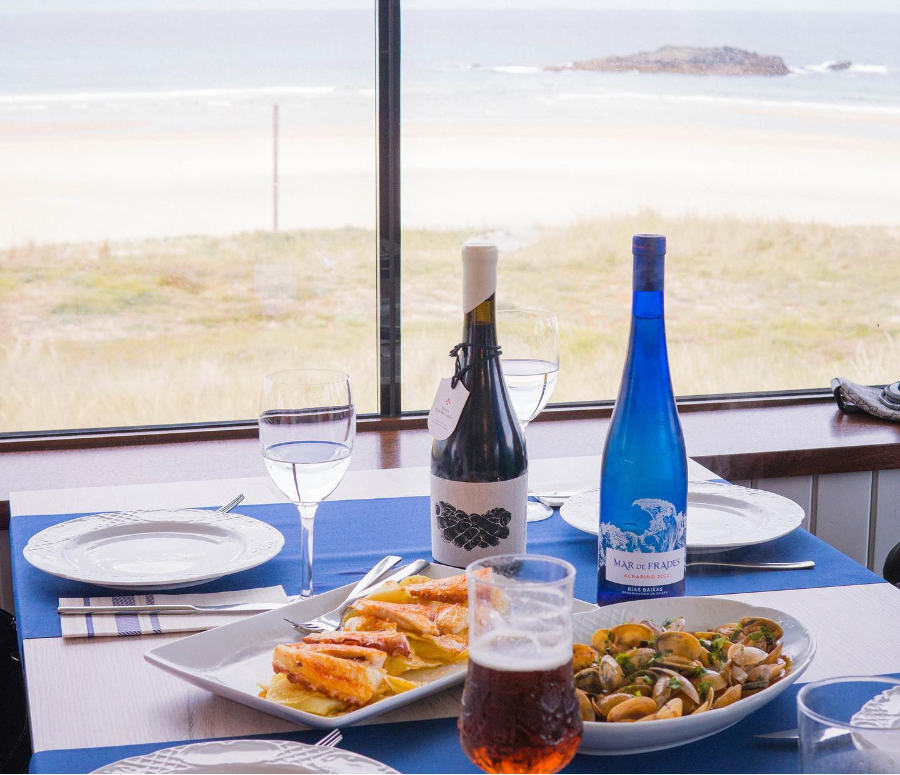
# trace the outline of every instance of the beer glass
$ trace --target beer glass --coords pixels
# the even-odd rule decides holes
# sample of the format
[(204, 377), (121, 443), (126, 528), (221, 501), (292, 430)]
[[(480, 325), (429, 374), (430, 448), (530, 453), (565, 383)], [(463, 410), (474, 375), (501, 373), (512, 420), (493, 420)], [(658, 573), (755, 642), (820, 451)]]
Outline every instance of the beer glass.
[(460, 744), (471, 761), (487, 773), (556, 773), (572, 759), (581, 741), (583, 729), (575, 695), (572, 665), (572, 609), (575, 568), (565, 561), (537, 555), (502, 555), (478, 560), (467, 567), (469, 607), (469, 664), (459, 723)]

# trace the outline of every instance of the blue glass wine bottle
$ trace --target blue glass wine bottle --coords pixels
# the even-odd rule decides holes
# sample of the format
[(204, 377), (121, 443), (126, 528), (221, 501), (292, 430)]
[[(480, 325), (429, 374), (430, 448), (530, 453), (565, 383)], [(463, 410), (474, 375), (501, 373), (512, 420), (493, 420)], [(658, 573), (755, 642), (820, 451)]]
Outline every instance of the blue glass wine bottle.
[(597, 602), (601, 605), (646, 598), (683, 595), (686, 552), (687, 458), (671, 382), (666, 343), (663, 303), (664, 270), (666, 243), (664, 235), (635, 235), (633, 239), (633, 303), (629, 348), (623, 376), (603, 454), (600, 494), (600, 523)]

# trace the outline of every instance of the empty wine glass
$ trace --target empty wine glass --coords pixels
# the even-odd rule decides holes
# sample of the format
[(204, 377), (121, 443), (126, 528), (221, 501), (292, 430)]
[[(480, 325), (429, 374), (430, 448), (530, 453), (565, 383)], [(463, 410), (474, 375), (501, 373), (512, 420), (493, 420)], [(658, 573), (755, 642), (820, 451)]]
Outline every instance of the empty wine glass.
[[(498, 338), (502, 349), (501, 366), (512, 403), (524, 434), (527, 426), (543, 409), (550, 399), (558, 379), (560, 349), (557, 317), (552, 313), (537, 309), (510, 309), (497, 312)], [(527, 521), (534, 522), (549, 518), (553, 512), (551, 508), (536, 500), (528, 500)]]
[(313, 591), (313, 524), (318, 505), (330, 495), (341, 481), (349, 466), (356, 429), (356, 417), (348, 375), (340, 371), (321, 369), (292, 369), (273, 372), (265, 377), (260, 399), (259, 434), (265, 462), (269, 474), (282, 493), (299, 508), (301, 523), (301, 597), (310, 597)]

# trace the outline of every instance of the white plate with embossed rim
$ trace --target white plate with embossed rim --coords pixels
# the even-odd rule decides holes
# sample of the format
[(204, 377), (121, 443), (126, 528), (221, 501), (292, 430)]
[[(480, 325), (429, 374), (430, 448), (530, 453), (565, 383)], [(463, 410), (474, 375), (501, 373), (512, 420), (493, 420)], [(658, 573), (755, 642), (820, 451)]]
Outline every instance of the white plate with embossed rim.
[(280, 553), (285, 537), (275, 528), (259, 520), (233, 512), (223, 513), (198, 509), (162, 509), (96, 514), (77, 518), (51, 526), (33, 536), (23, 550), (24, 559), (39, 569), (59, 577), (110, 588), (147, 591), (182, 588), (203, 583), (260, 565)]
[[(145, 653), (145, 660), (193, 685), (239, 703), (294, 723), (327, 730), (345, 727), (413, 703), (463, 682), (467, 671), (467, 660), (418, 671), (407, 676), (422, 684), (401, 694), (387, 696), (372, 703), (339, 715), (327, 717), (317, 715), (259, 697), (260, 685), (272, 679), (272, 658), (275, 645), (296, 642), (298, 635), (284, 620), (306, 621), (334, 609), (345, 599), (354, 584), (348, 585), (253, 616), (159, 646)], [(431, 578), (444, 578), (462, 573), (463, 569), (432, 563), (422, 574)], [(580, 613), (596, 610), (597, 606), (577, 599), (573, 603), (573, 612)], [(453, 699), (452, 710), (458, 710), (458, 701)]]
[(126, 758), (97, 769), (93, 773), (145, 773), (149, 774), (190, 773), (333, 773), (340, 775), (360, 773), (377, 773), (381, 775), (395, 775), (398, 771), (380, 762), (341, 748), (310, 745), (286, 740), (237, 739), (196, 743), (162, 749), (143, 755)]
[[(801, 506), (782, 496), (762, 490), (748, 488), (723, 482), (689, 481), (688, 488), (687, 530), (687, 550), (699, 554), (720, 552), (771, 541), (788, 534), (800, 526), (804, 518), (804, 512)], [(569, 524), (577, 529), (598, 536), (599, 522), (599, 488), (572, 495), (560, 509), (561, 516)]]
[(816, 650), (816, 641), (811, 631), (796, 618), (776, 609), (752, 606), (739, 601), (710, 597), (684, 597), (680, 598), (659, 598), (612, 605), (572, 617), (575, 642), (590, 643), (594, 631), (630, 621), (647, 619), (659, 622), (678, 616), (684, 617), (687, 631), (706, 630), (750, 616), (766, 617), (778, 623), (784, 630), (784, 653), (792, 659), (791, 672), (773, 685), (726, 707), (699, 714), (670, 719), (633, 723), (585, 722), (583, 739), (579, 752), (592, 755), (623, 755), (655, 751), (693, 742), (715, 734), (737, 723), (775, 698), (797, 680), (813, 660)]

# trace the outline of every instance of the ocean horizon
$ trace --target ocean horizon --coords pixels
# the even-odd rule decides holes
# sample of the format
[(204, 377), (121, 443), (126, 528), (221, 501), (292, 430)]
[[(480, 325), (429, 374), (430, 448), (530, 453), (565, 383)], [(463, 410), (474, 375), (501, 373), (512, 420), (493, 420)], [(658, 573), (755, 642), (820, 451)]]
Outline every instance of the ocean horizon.
[[(724, 12), (417, 10), (402, 13), (402, 149), (404, 225), (415, 228), (528, 228), (635, 210), (848, 224), (900, 224), (900, 169), (896, 154), (900, 101), (900, 14)], [(375, 45), (373, 12), (321, 10), (0, 15), (0, 163), (8, 183), (0, 193), (0, 244), (136, 238), (262, 229), (272, 224), (273, 108), (279, 106), (279, 222), (282, 228), (372, 228), (374, 223)], [(783, 76), (709, 76), (547, 70), (573, 61), (654, 50), (662, 46), (731, 46), (783, 58), (790, 72)]]
[[(456, 101), (463, 93), (496, 102), (493, 113), (522, 110), (522, 101), (539, 102), (542, 98), (632, 101), (651, 99), (727, 105), (735, 99), (771, 107), (782, 104), (896, 115), (900, 107), (900, 14), (831, 13), (584, 11), (416, 10), (403, 14), (404, 97), (416, 119), (443, 115), (441, 101)], [(127, 106), (203, 106), (220, 108), (258, 101), (319, 98), (350, 103), (371, 100), (375, 72), (373, 15), (367, 11), (308, 11), (172, 12), (0, 15), (0, 111), (9, 116), (61, 110), (107, 112)], [(549, 72), (543, 68), (587, 59), (653, 50), (664, 45), (735, 47), (782, 57), (791, 73), (781, 77), (741, 77)], [(828, 69), (837, 62), (851, 62), (845, 70)], [(504, 94), (513, 105), (503, 105)]]

